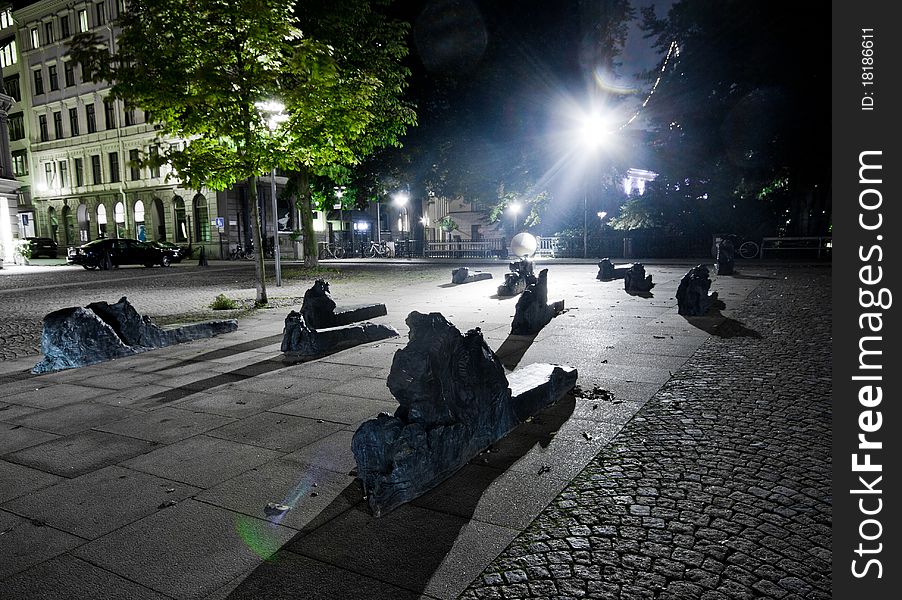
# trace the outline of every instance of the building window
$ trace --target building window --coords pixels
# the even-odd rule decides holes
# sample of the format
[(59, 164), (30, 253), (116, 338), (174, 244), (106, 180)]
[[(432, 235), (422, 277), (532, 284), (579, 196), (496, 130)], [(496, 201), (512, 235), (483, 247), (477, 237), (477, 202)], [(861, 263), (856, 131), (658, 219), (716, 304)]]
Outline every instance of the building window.
[(88, 14), (87, 9), (80, 9), (78, 13), (79, 31), (83, 33), (88, 31), (89, 27), (88, 20)]
[(74, 163), (75, 184), (78, 188), (84, 185), (84, 166), (82, 158), (75, 158)]
[(116, 127), (115, 120), (115, 106), (114, 102), (110, 99), (104, 99), (103, 103), (104, 105), (105, 127), (107, 129), (112, 129)]
[(65, 39), (69, 38), (71, 34), (69, 24), (69, 19), (68, 15), (61, 15), (60, 18), (60, 23), (61, 39)]
[(54, 41), (54, 37), (53, 26), (52, 22), (45, 22), (44, 25), (44, 32), (45, 44), (52, 44)]
[(95, 107), (93, 103), (91, 103), (86, 105), (87, 133), (95, 133), (97, 129), (96, 126)]
[(46, 115), (39, 115), (39, 133), (41, 142), (45, 142), (49, 140), (48, 126), (47, 117)]
[(91, 155), (91, 163), (93, 183), (94, 185), (98, 185), (103, 183), (102, 179), (101, 166), (101, 159), (100, 155)]
[(44, 93), (43, 78), (41, 69), (40, 68), (33, 71), (34, 91), (34, 95), (40, 95)]
[(38, 28), (31, 28), (31, 37), (32, 49), (36, 49), (40, 47), (40, 38)]
[(45, 181), (47, 188), (51, 189), (55, 187), (55, 174), (54, 163), (48, 161), (45, 165)]
[(60, 184), (61, 187), (65, 188), (69, 187), (68, 172), (68, 163), (66, 160), (58, 161), (58, 168)]
[(161, 176), (159, 162), (159, 150), (158, 146), (150, 146), (150, 156), (151, 160), (150, 173), (151, 178), (158, 178)]
[(64, 79), (66, 87), (70, 87), (75, 85), (74, 74), (74, 61), (71, 60), (64, 62)]
[(57, 111), (53, 113), (54, 132), (55, 134), (55, 139), (62, 139), (64, 136), (63, 132), (62, 115), (61, 111)]
[(131, 149), (129, 152), (130, 179), (135, 182), (141, 178), (140, 168), (138, 164), (139, 158), (139, 150), (135, 149)]
[(195, 231), (194, 233), (196, 241), (211, 241), (211, 226), (209, 218), (207, 199), (202, 195), (198, 194), (193, 198), (194, 219)]
[(0, 29), (5, 29), (14, 25), (12, 13), (12, 7), (3, 9), (0, 13)]
[(125, 111), (125, 125), (127, 126), (136, 125), (136, 112), (134, 108), (127, 108)]
[(0, 42), (0, 67), (6, 67), (17, 63), (17, 55), (15, 38), (11, 36)]
[(23, 112), (13, 114), (9, 115), (8, 120), (9, 132), (10, 140), (13, 141), (24, 139), (25, 135)]
[(48, 68), (48, 75), (50, 91), (56, 91), (59, 89), (57, 69), (56, 65), (50, 65)]
[(70, 136), (78, 136), (80, 132), (79, 131), (79, 125), (78, 112), (77, 108), (69, 108), (68, 112), (70, 124)]
[(103, 25), (106, 21), (105, 2), (97, 2), (95, 5), (95, 26)]
[(12, 151), (13, 171), (15, 176), (24, 176), (28, 175), (27, 160), (27, 150), (18, 150), (13, 152)]
[(19, 75), (17, 74), (4, 78), (4, 86), (8, 95), (12, 97), (17, 102), (21, 102), (21, 93), (19, 81)]
[(109, 170), (109, 178), (110, 182), (115, 183), (120, 181), (119, 158), (118, 152), (111, 152), (108, 154)]

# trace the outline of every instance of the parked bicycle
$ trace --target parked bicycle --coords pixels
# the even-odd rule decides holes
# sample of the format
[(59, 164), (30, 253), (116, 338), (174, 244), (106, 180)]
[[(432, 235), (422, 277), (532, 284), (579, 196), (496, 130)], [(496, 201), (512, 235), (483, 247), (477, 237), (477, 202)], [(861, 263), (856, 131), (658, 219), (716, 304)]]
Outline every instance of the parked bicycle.
[(254, 257), (253, 247), (252, 246), (246, 249), (239, 243), (229, 252), (228, 259), (231, 260), (252, 260)]
[(329, 259), (327, 258), (342, 259), (345, 255), (345, 250), (343, 246), (339, 244), (322, 243), (320, 244), (319, 259)]
[(760, 245), (756, 242), (736, 234), (715, 234), (712, 247), (712, 256), (716, 258), (717, 254), (717, 243), (721, 240), (728, 240), (732, 241), (737, 255), (744, 259), (749, 259), (757, 257), (760, 251)]
[(394, 250), (387, 242), (383, 241), (379, 242), (371, 241), (370, 246), (365, 252), (367, 257), (372, 258), (377, 256), (386, 258), (390, 258), (394, 256)]

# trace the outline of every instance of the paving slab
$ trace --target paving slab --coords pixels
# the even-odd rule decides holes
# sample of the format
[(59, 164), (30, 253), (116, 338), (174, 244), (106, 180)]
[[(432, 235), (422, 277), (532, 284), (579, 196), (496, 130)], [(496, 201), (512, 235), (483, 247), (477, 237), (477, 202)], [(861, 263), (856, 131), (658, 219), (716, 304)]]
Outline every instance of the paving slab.
[(169, 405), (182, 409), (203, 412), (230, 417), (242, 418), (261, 413), (271, 408), (286, 403), (286, 397), (235, 388), (234, 386), (225, 386), (221, 388), (212, 390), (208, 392), (195, 392), (182, 396), (177, 396), (170, 400), (164, 395), (158, 397), (159, 406), (165, 406)]
[(234, 422), (234, 418), (172, 407), (162, 407), (152, 412), (143, 413), (100, 426), (94, 426), (96, 430), (167, 444), (182, 440)]
[(29, 428), (16, 424), (4, 422), (0, 424), (0, 455), (6, 454), (12, 452), (48, 441), (60, 437), (54, 434)]
[(94, 539), (164, 508), (171, 502), (177, 502), (196, 493), (199, 489), (180, 483), (117, 466), (110, 466), (73, 479), (64, 480), (56, 484), (17, 498), (2, 505), (3, 509), (27, 518), (39, 520), (63, 531), (89, 539)]
[(15, 387), (20, 388), (15, 391), (12, 396), (6, 396), (3, 401), (41, 409), (48, 409), (72, 403), (91, 400), (98, 395), (98, 391), (94, 388), (72, 384), (45, 385), (34, 380), (20, 382)]
[(398, 406), (397, 400), (380, 400), (323, 392), (317, 392), (269, 409), (271, 412), (320, 419), (330, 422), (351, 425), (358, 425), (363, 421), (374, 417), (381, 412), (393, 413)]
[(0, 592), (5, 585), (1, 580), (85, 543), (84, 539), (71, 535), (48, 526), (42, 522), (24, 518), (5, 511), (0, 510), (0, 545), (0, 555), (3, 559), (0, 563)]
[(325, 388), (325, 391), (332, 394), (365, 398), (369, 398), (386, 401), (394, 401), (392, 396), (386, 384), (386, 379), (383, 377), (359, 377)]
[(91, 402), (76, 402), (54, 408), (18, 417), (8, 422), (60, 435), (70, 434), (139, 414), (129, 409)]
[(348, 429), (343, 429), (316, 441), (284, 457), (287, 459), (318, 466), (342, 474), (347, 474), (356, 469), (356, 461), (351, 450), (352, 436), (357, 427), (352, 427)]
[[(344, 493), (349, 486), (357, 486), (354, 478), (346, 473), (341, 473), (289, 459), (280, 459), (259, 466), (198, 494), (195, 499), (211, 504), (298, 530), (302, 529), (325, 511), (342, 512), (363, 498)], [(266, 509), (270, 503), (286, 506), (287, 510)]]
[(6, 460), (29, 466), (51, 473), (71, 478), (76, 477), (112, 464), (149, 452), (159, 445), (152, 442), (96, 431), (86, 431), (65, 436), (5, 455)]
[(165, 510), (160, 511), (76, 549), (74, 555), (137, 583), (177, 599), (203, 598), (270, 557), (291, 537), (293, 530), (189, 499)]
[(61, 480), (59, 476), (2, 460), (0, 460), (0, 503), (4, 502), (38, 489), (48, 487)]
[(264, 412), (208, 432), (209, 436), (257, 446), (283, 452), (292, 452), (341, 429), (340, 424), (326, 422), (321, 419), (315, 419), (271, 412)]
[[(424, 593), (469, 523), (468, 519), (407, 504), (377, 519), (371, 515), (365, 505), (359, 505), (343, 513), (307, 535), (300, 535), (285, 547), (290, 551), (418, 593)], [(498, 544), (492, 539), (508, 539), (506, 528), (485, 523), (481, 525), (483, 535), (466, 546), (468, 554), (486, 557), (497, 550)], [(441, 577), (454, 576), (446, 571)], [(487, 548), (491, 552), (479, 551)]]
[(166, 596), (121, 577), (69, 554), (63, 554), (41, 563), (0, 583), (6, 597), (33, 600), (61, 600), (65, 599), (78, 600), (96, 599), (111, 600), (169, 600)]
[(314, 598), (324, 600), (344, 600), (352, 598), (356, 600), (417, 600), (421, 595), (350, 571), (337, 569), (331, 565), (283, 550), (278, 553), (228, 593), (228, 600), (293, 600), (299, 598)]
[(209, 488), (247, 470), (279, 457), (283, 454), (263, 448), (202, 435), (198, 435), (158, 449), (136, 458), (122, 463), (126, 467), (201, 488)]

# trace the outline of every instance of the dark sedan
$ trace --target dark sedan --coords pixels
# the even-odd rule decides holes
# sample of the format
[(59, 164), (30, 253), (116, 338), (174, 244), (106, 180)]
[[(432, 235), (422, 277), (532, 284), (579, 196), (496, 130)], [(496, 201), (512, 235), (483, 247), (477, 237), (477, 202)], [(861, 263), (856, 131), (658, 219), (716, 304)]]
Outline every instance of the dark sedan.
[(190, 257), (191, 251), (190, 247), (182, 247), (167, 241), (158, 240), (158, 241), (147, 242), (155, 247), (165, 251), (172, 251), (173, 255), (172, 262), (180, 262), (182, 259)]
[(121, 239), (102, 239), (93, 241), (69, 251), (68, 260), (69, 264), (80, 264), (86, 269), (97, 269), (105, 266), (142, 265), (149, 267), (156, 265), (167, 267), (175, 261), (176, 252), (171, 250), (158, 248), (147, 243), (132, 239)]
[(58, 254), (58, 243), (49, 238), (33, 237), (28, 237), (24, 239), (29, 243), (30, 249), (30, 258), (37, 258), (41, 256), (45, 256), (49, 258), (57, 258)]

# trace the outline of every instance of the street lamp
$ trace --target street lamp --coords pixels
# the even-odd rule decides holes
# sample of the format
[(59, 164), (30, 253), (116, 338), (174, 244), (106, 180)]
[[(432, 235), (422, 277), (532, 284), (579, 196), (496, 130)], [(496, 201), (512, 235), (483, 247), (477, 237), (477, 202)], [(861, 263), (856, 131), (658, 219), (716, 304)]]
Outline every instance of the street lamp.
[(508, 207), (508, 212), (512, 215), (513, 225), (512, 235), (515, 235), (517, 232), (517, 215), (520, 211), (522, 207), (518, 202), (512, 202)]
[[(405, 232), (407, 224), (407, 204), (409, 200), (409, 194), (405, 191), (398, 191), (393, 196), (393, 203), (398, 207), (399, 211), (400, 230), (402, 239), (405, 238)], [(404, 218), (402, 220), (400, 215), (403, 209)], [(407, 250), (407, 241), (405, 240), (405, 253)]]
[[(279, 237), (279, 230), (276, 193), (276, 169), (274, 164), (271, 171), (271, 189), (273, 221), (274, 245), (274, 251), (276, 284), (277, 288), (281, 286), (281, 271)], [(255, 103), (255, 107), (263, 113), (268, 115), (267, 125), (272, 133), (275, 133), (281, 123), (288, 119), (288, 115), (283, 112), (285, 108), (283, 104), (275, 100), (268, 100)], [(262, 254), (263, 248), (257, 249)]]
[[(344, 246), (345, 237), (344, 232), (343, 207), (343, 199), (345, 187), (343, 186), (335, 186), (335, 195), (337, 199), (338, 206), (340, 213), (340, 243), (343, 248)], [(334, 203), (333, 208), (334, 210)]]
[[(602, 117), (596, 111), (582, 116), (580, 120), (579, 136), (582, 147), (590, 153), (594, 154), (605, 142), (607, 137), (610, 133), (609, 128)], [(583, 250), (583, 258), (587, 258), (587, 242), (588, 220), (587, 216), (588, 194), (588, 171), (586, 171), (584, 178), (584, 197)]]

